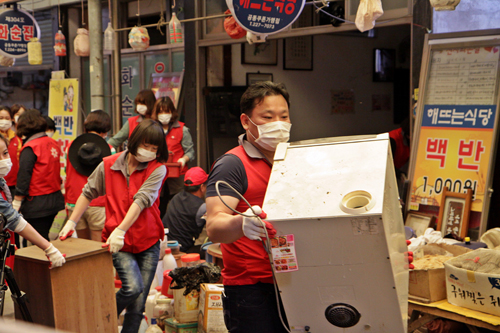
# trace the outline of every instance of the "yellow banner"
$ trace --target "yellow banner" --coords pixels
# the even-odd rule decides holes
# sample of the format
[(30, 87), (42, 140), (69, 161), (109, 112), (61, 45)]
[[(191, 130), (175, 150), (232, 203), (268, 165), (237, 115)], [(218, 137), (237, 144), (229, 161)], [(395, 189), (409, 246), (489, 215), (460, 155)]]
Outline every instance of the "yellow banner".
[(63, 153), (61, 160), (61, 174), (64, 180), (65, 176), (65, 160), (64, 153), (69, 143), (76, 138), (78, 125), (79, 87), (78, 79), (64, 79), (60, 80), (50, 80), (49, 101), (49, 116), (55, 121), (56, 130), (53, 137), (59, 144)]
[(410, 209), (417, 210), (420, 204), (436, 206), (440, 206), (442, 192), (445, 186), (451, 191), (465, 193), (470, 187), (473, 191), (471, 210), (481, 212), (485, 194), (485, 185), (492, 144), (493, 129), (467, 129), (428, 127), (421, 127), (418, 149), (415, 165), (414, 179), (412, 184)]

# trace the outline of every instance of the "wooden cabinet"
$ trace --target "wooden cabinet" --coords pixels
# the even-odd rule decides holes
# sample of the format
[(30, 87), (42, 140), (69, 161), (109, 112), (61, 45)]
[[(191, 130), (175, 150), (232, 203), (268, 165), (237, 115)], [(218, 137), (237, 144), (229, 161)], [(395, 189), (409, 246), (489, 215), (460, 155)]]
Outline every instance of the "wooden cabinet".
[[(75, 238), (71, 238), (62, 242), (58, 240), (52, 242), (66, 257), (66, 264), (59, 268), (49, 269), (49, 262), (42, 250), (35, 246), (16, 250), (14, 275), (20, 289), (27, 294), (29, 311), (35, 323), (73, 332), (117, 332), (117, 316), (112, 259), (111, 254), (101, 247), (102, 243), (93, 241)], [(23, 319), (17, 306), (15, 312), (16, 319)]]

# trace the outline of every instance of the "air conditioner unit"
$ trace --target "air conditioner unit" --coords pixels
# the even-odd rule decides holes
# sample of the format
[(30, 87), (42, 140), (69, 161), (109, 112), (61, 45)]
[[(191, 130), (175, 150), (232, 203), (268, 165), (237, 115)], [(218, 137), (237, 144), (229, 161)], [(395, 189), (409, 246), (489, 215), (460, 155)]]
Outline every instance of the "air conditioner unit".
[(263, 206), (268, 221), (272, 222), (279, 236), (294, 235), (294, 241), (298, 270), (290, 272), (283, 270), (275, 272), (288, 320), (293, 332), (305, 332), (308, 325), (311, 333), (348, 332), (407, 332), (408, 267), (404, 254), (407, 248), (388, 133), (374, 136), (334, 138), (279, 145), (276, 154)]

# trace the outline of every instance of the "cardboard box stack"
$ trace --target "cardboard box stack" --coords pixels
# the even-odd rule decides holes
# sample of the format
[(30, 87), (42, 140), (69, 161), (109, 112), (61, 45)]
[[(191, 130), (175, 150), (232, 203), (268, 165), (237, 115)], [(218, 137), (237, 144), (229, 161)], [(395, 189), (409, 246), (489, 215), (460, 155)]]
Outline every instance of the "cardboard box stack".
[(201, 285), (198, 321), (198, 333), (228, 333), (224, 321), (222, 303), (222, 291), (224, 290), (223, 285), (206, 283)]
[[(425, 303), (429, 303), (439, 301), (447, 298), (445, 276), (445, 270), (444, 266), (440, 268), (420, 269), (411, 270), (409, 276), (409, 299)], [(425, 246), (426, 252), (422, 253), (421, 255), (428, 253), (444, 253), (448, 252), (456, 256), (469, 252), (471, 251), (464, 247), (454, 245), (442, 244), (431, 244)], [(414, 258), (416, 263), (418, 255), (415, 250)]]

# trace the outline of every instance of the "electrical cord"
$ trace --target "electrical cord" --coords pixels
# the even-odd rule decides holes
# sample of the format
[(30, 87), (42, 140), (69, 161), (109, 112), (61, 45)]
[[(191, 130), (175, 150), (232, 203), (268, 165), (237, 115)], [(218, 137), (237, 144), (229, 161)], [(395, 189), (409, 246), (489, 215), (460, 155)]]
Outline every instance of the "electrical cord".
[[(280, 320), (282, 325), (288, 333), (292, 333), (284, 322), (281, 311), (279, 297), (279, 291), (275, 274), (272, 255), (271, 244), (265, 223), (262, 220), (254, 211), (251, 204), (244, 198), (242, 194), (238, 192), (235, 188), (225, 181), (218, 180), (215, 185), (216, 192), (219, 198), (224, 205), (228, 208), (235, 213), (245, 217), (255, 217), (259, 220), (262, 225), (266, 235), (266, 240), (263, 240), (262, 243), (267, 254), (271, 267), (272, 274), (273, 278), (277, 308)], [(219, 188), (220, 183), (228, 187), (236, 193), (250, 208), (254, 215), (250, 215), (242, 213), (229, 206), (223, 199), (220, 193)]]

